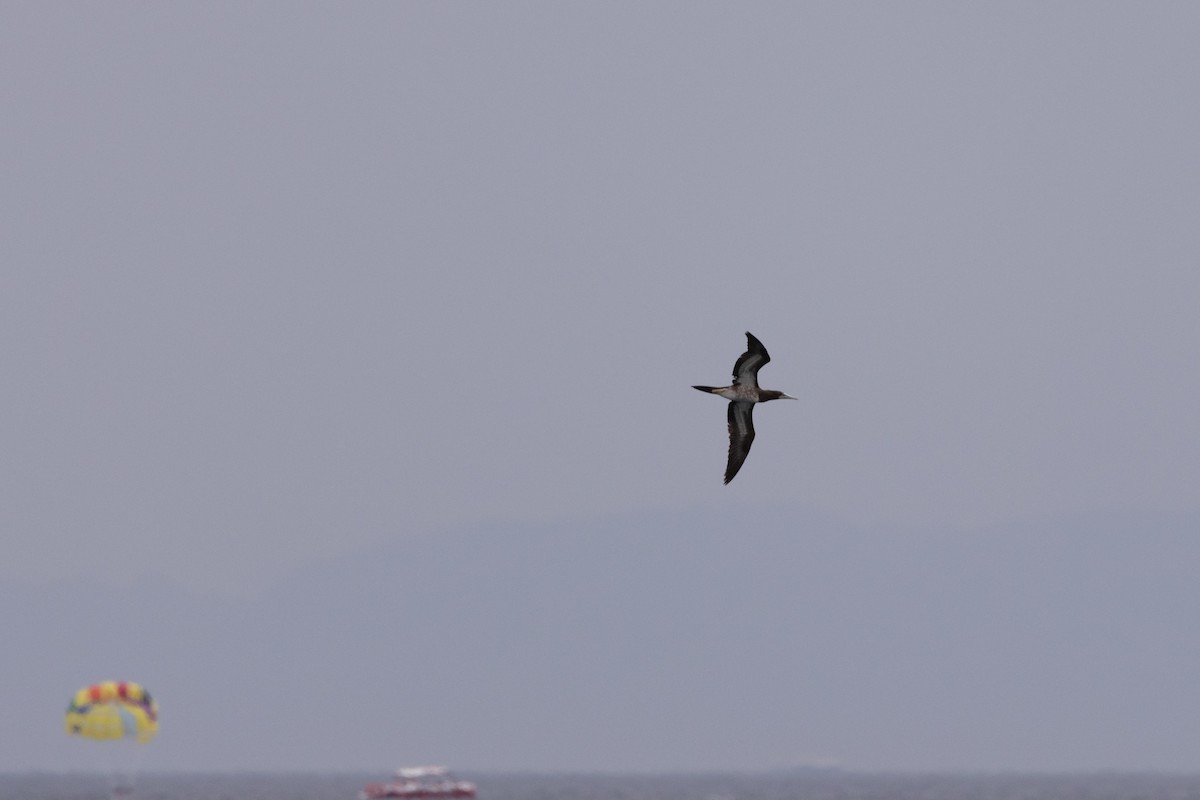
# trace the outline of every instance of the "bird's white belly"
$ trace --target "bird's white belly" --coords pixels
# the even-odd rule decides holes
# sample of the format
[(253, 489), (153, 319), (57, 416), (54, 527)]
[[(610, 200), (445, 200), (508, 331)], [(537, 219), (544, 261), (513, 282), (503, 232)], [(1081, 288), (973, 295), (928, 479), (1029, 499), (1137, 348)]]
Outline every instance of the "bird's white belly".
[(757, 398), (749, 395), (743, 387), (735, 386), (722, 388), (714, 393), (728, 400), (743, 401), (752, 401)]

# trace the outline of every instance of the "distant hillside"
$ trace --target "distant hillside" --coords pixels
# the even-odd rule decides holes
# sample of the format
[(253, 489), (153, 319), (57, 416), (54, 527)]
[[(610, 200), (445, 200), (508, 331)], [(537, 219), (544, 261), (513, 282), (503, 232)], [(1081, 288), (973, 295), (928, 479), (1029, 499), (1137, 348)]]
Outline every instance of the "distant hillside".
[(1186, 768), (1192, 761), (1198, 718), (1200, 515), (1031, 521), (978, 532), (858, 531), (794, 510), (780, 508), (711, 514), (650, 514), (538, 527), (502, 526), (443, 534), (400, 535), (389, 545), (313, 567), (248, 599), (219, 601), (153, 582), (122, 590), (102, 588), (101, 582), (0, 586), (0, 680), (7, 712), (0, 744), (0, 770), (96, 766), (61, 731), (61, 713), (72, 691), (89, 680), (113, 677), (137, 678), (154, 691), (163, 707), (162, 735), (147, 750), (147, 765), (175, 769), (389, 769), (403, 762), (448, 762), (482, 769), (637, 770), (784, 768), (811, 763), (886, 768)]

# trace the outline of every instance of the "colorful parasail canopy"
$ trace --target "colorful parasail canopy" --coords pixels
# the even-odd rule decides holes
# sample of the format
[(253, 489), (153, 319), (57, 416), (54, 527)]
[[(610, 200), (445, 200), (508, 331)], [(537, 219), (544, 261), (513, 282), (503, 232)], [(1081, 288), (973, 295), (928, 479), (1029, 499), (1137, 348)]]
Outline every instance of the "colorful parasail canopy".
[(82, 688), (74, 696), (66, 712), (65, 725), (68, 734), (96, 740), (111, 740), (130, 739), (142, 743), (149, 742), (158, 731), (158, 706), (149, 693), (137, 683), (108, 681)]

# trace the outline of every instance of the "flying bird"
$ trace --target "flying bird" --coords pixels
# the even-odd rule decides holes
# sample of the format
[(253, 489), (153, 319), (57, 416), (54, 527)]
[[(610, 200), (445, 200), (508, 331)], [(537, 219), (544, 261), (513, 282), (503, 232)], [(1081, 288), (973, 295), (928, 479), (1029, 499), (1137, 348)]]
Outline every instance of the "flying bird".
[(755, 437), (752, 416), (754, 404), (779, 399), (798, 399), (779, 391), (760, 388), (757, 379), (758, 370), (770, 361), (770, 357), (761, 342), (747, 330), (748, 350), (737, 359), (733, 368), (733, 384), (727, 387), (693, 386), (696, 390), (717, 395), (731, 401), (728, 406), (729, 451), (724, 481), (727, 485), (736, 475), (745, 461)]

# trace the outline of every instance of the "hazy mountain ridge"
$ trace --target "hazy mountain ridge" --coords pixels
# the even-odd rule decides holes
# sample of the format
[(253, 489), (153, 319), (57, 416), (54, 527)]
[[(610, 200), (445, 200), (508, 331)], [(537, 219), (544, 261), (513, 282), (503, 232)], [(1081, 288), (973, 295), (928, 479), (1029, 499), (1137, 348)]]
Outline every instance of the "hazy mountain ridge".
[[(5, 725), (0, 768), (45, 767), (46, 752), (65, 762), (77, 757), (58, 725), (70, 692), (87, 680), (126, 676), (144, 681), (163, 703), (163, 733), (153, 746), (156, 765), (173, 768), (389, 768), (399, 761), (451, 761), (483, 768), (535, 768), (546, 762), (582, 769), (669, 769), (781, 766), (829, 758), (868, 768), (965, 762), (982, 767), (1039, 768), (1038, 755), (1070, 753), (1079, 767), (1156, 768), (1187, 763), (1183, 742), (1163, 741), (1163, 764), (1120, 764), (1125, 737), (1155, 737), (1154, 720), (1196, 717), (1200, 703), (1192, 678), (1200, 653), (1190, 614), (1200, 603), (1194, 565), (1200, 562), (1200, 515), (1118, 516), (1014, 524), (975, 532), (867, 533), (791, 509), (740, 509), (721, 514), (652, 514), (539, 526), (504, 526), (413, 536), (297, 572), (290, 580), (240, 599), (213, 599), (153, 581), (120, 590), (74, 579), (55, 586), (18, 584), (3, 586), (4, 685), (17, 724)], [(961, 751), (932, 753), (922, 748), (922, 728), (961, 729)], [(989, 741), (1026, 741), (1028, 764), (987, 764)], [(890, 741), (896, 764), (856, 764), (855, 751), (864, 737)], [(1086, 722), (1096, 731), (1091, 740), (1061, 741), (1061, 733)], [(747, 718), (754, 719), (754, 739), (727, 734)], [(190, 760), (202, 751), (217, 763)]]

